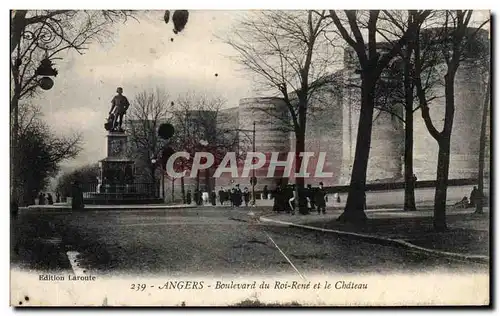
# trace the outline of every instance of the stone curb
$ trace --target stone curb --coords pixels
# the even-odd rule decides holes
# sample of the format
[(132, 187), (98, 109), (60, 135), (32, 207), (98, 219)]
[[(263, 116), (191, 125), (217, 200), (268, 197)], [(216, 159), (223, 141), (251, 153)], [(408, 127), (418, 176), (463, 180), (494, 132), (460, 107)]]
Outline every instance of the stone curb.
[(469, 261), (484, 264), (489, 264), (490, 260), (489, 256), (475, 255), (468, 255), (437, 250), (421, 247), (399, 239), (393, 239), (377, 236), (344, 231), (328, 229), (305, 225), (275, 220), (264, 217), (258, 218), (262, 222), (268, 222), (305, 229), (319, 231), (329, 233), (333, 233), (340, 236), (354, 238), (365, 241), (378, 244), (394, 246), (397, 247), (410, 249), (416, 251), (438, 256), (452, 258), (450, 259)]

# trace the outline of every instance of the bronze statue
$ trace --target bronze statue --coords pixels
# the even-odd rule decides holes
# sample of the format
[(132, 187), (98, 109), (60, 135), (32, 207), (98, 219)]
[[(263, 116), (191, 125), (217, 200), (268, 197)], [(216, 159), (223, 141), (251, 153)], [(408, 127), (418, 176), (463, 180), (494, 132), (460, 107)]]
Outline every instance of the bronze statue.
[(110, 110), (109, 115), (108, 121), (105, 125), (105, 129), (109, 131), (118, 131), (123, 132), (122, 124), (123, 122), (123, 117), (126, 113), (127, 109), (129, 108), (130, 104), (127, 98), (123, 94), (123, 89), (119, 86), (116, 91), (118, 93), (113, 98), (111, 102), (112, 106)]

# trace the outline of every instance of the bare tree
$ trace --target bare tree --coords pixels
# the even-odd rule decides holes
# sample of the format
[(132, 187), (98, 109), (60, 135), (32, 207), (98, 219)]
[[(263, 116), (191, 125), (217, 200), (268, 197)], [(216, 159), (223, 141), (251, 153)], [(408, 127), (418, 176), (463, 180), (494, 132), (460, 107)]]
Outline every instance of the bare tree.
[(150, 162), (158, 156), (165, 143), (165, 141), (158, 136), (158, 129), (161, 124), (169, 122), (170, 118), (170, 103), (169, 96), (165, 91), (160, 88), (147, 91), (142, 91), (135, 96), (128, 111), (127, 128), (128, 129), (131, 154), (136, 161), (136, 168), (138, 175), (146, 176), (146, 182), (156, 183), (158, 170), (157, 165)]
[(17, 156), (19, 167), (15, 176), (22, 185), (22, 194), (19, 195), (18, 204), (23, 205), (29, 203), (33, 204), (35, 196), (47, 185), (49, 179), (54, 176), (59, 170), (60, 163), (68, 159), (76, 157), (81, 150), (82, 140), (81, 135), (77, 133), (67, 137), (61, 137), (54, 134), (46, 123), (42, 119), (42, 115), (39, 107), (23, 102), (20, 106), (20, 126), (17, 137), (19, 141), (20, 154)]
[[(415, 83), (421, 108), (421, 113), (428, 131), (437, 142), (439, 146), (435, 197), (434, 204), (434, 230), (443, 231), (447, 229), (446, 220), (446, 201), (450, 159), (450, 145), (455, 107), (455, 78), (458, 70), (463, 61), (471, 57), (470, 45), (481, 45), (481, 41), (476, 39), (479, 31), (486, 21), (477, 28), (469, 27), (473, 12), (469, 10), (463, 10), (450, 11), (446, 10), (443, 14), (441, 27), (427, 33), (440, 56), (445, 68), (444, 78), (445, 92), (445, 117), (442, 131), (437, 130), (430, 115), (427, 96), (422, 86), (422, 79), (425, 75), (420, 48), (421, 37), (418, 31), (414, 38), (416, 42), (415, 49)], [(472, 52), (482, 51), (478, 46)]]
[(490, 102), (491, 86), (491, 71), (488, 66), (487, 74), (488, 72), (488, 79), (486, 89), (484, 96), (484, 102), (482, 112), (482, 116), (480, 137), (479, 160), (478, 183), (478, 189), (481, 198), (476, 203), (476, 208), (475, 212), (479, 214), (483, 214), (484, 194), (484, 171), (485, 167), (486, 135), (486, 130), (488, 111)]
[[(71, 15), (76, 14), (76, 10), (11, 10), (11, 19), (10, 50), (12, 54), (23, 38), (23, 34), (27, 28), (29, 28), (34, 25), (46, 23), (49, 19), (58, 20), (66, 15)], [(103, 10), (99, 12), (103, 18), (112, 23), (120, 21), (126, 22), (128, 18), (134, 18), (134, 12), (130, 10)]]
[[(360, 12), (353, 10), (344, 11), (345, 19), (341, 19), (340, 14), (330, 9), (330, 16), (340, 34), (345, 41), (355, 52), (359, 65), (359, 71), (361, 79), (361, 104), (354, 160), (348, 196), (344, 212), (338, 219), (342, 221), (355, 222), (363, 221), (367, 218), (364, 212), (365, 199), (366, 177), (371, 141), (372, 126), (376, 95), (376, 87), (381, 75), (384, 70), (407, 42), (412, 29), (408, 28), (399, 36), (381, 46), (377, 41), (377, 32), (379, 25), (381, 13), (379, 10), (371, 10), (367, 12)], [(390, 16), (390, 12), (384, 11), (381, 16)], [(367, 34), (367, 41), (363, 33)], [(427, 14), (424, 10), (423, 14)]]
[[(10, 60), (11, 76), (11, 87), (10, 108), (12, 113), (11, 152), (11, 175), (17, 174), (18, 164), (17, 154), (19, 154), (18, 141), (19, 117), (19, 103), (22, 99), (32, 97), (39, 89), (40, 85), (38, 77), (37, 69), (43, 59), (51, 60), (60, 59), (61, 53), (72, 50), (82, 54), (92, 42), (109, 40), (110, 27), (115, 23), (134, 16), (133, 11), (86, 11), (64, 10), (12, 10), (11, 15), (11, 56)], [(12, 199), (15, 203), (17, 199), (18, 182), (15, 177), (11, 179)]]
[[(300, 153), (305, 151), (305, 140), (308, 112), (311, 100), (316, 90), (322, 87), (331, 80), (333, 48), (326, 44), (330, 41), (325, 35), (325, 31), (330, 25), (326, 19), (326, 11), (317, 12), (311, 11), (263, 11), (240, 20), (238, 26), (231, 30), (231, 37), (225, 41), (238, 53), (236, 61), (246, 69), (254, 73), (262, 88), (283, 98), (289, 113), (287, 118), (279, 117), (275, 118), (290, 124), (295, 136), (295, 172), (299, 172), (302, 161)], [(307, 214), (307, 206), (303, 195), (304, 177), (296, 177), (296, 183), (299, 199), (299, 211)]]
[[(208, 191), (212, 189), (210, 182), (213, 171), (223, 159), (227, 152), (234, 152), (238, 146), (238, 134), (236, 130), (227, 130), (227, 119), (222, 113), (222, 108), (225, 104), (225, 100), (219, 97), (210, 97), (206, 95), (190, 92), (178, 98), (172, 109), (172, 122), (175, 128), (176, 132), (173, 140), (172, 140), (175, 150), (188, 152), (192, 158), (188, 160), (181, 158), (177, 159), (175, 167), (179, 172), (191, 170), (195, 153), (201, 151), (208, 152), (214, 155), (214, 165), (210, 168), (205, 170), (205, 185)], [(185, 203), (184, 177), (181, 177), (181, 187), (183, 200)], [(196, 176), (196, 185), (199, 190), (200, 178), (198, 173)]]
[[(408, 211), (416, 211), (415, 196), (415, 180), (413, 170), (413, 144), (414, 136), (413, 131), (414, 113), (420, 109), (414, 83), (414, 57), (415, 43), (412, 39), (416, 30), (421, 28), (424, 22), (428, 22), (429, 16), (433, 16), (433, 12), (420, 12), (413, 10), (407, 11), (386, 11), (384, 15), (379, 18), (382, 23), (377, 29), (377, 33), (388, 42), (395, 38), (399, 38), (409, 29), (413, 31), (405, 45), (401, 45), (397, 54), (382, 73), (376, 87), (376, 97), (375, 108), (383, 112), (387, 112), (404, 124), (405, 131), (404, 150), (404, 174), (405, 186), (404, 209)], [(429, 101), (442, 97), (434, 93), (436, 87), (442, 85), (442, 81), (432, 69), (438, 66), (439, 62), (435, 55), (435, 47), (424, 42), (420, 42), (420, 49), (426, 74), (423, 84), (423, 89), (428, 96)]]

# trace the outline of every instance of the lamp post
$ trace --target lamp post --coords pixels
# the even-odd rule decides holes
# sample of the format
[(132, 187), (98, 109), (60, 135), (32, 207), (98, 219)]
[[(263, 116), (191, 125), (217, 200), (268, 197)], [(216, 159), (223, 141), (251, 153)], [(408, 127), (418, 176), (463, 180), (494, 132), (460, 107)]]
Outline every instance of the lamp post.
[[(20, 56), (19, 49), (22, 40), (27, 42), (27, 46), (30, 47), (32, 54), (37, 49), (45, 50), (45, 57), (40, 63), (32, 78), (36, 84), (45, 91), (53, 88), (54, 82), (50, 77), (57, 77), (57, 70), (53, 68), (53, 64), (49, 57), (48, 51), (57, 49), (61, 45), (63, 38), (58, 34), (63, 34), (63, 29), (59, 23), (54, 23), (54, 19), (49, 19), (40, 23), (32, 24), (29, 30), (26, 29), (26, 25), (22, 25), (19, 42), (17, 44), (18, 54), (13, 56), (14, 48), (11, 47), (11, 57), (16, 57), (12, 68), (12, 74), (21, 82), (25, 72), (20, 72), (20, 68), (23, 63), (22, 56)], [(12, 212), (16, 215), (20, 202), (23, 203), (22, 194), (18, 190), (23, 188), (18, 181), (18, 154), (19, 112), (19, 102), (22, 90), (21, 85), (14, 85), (14, 93), (11, 100), (11, 104), (13, 115), (12, 138), (11, 169), (11, 204)]]
[[(256, 148), (256, 123), (257, 122), (253, 121), (253, 127), (251, 130), (247, 129), (237, 129), (224, 131), (227, 132), (233, 131), (244, 132), (251, 132), (252, 134), (252, 140), (251, 138), (252, 144), (252, 150), (255, 154)], [(254, 206), (256, 205), (256, 201), (255, 188), (257, 182), (256, 171), (255, 169), (252, 169), (252, 175), (251, 182), (250, 182), (252, 186), (252, 205)], [(239, 153), (239, 140), (238, 142), (238, 155)], [(249, 136), (245, 134), (245, 136), (247, 136), (248, 137)]]
[[(256, 176), (256, 171), (254, 167), (252, 170), (252, 183), (251, 181), (252, 187), (252, 205), (255, 206), (256, 204), (255, 187), (257, 179)], [(256, 122), (254, 120), (253, 125), (253, 132), (252, 147), (254, 154), (256, 149), (255, 146), (256, 126)]]
[[(164, 176), (165, 172), (160, 162), (160, 168), (162, 176), (161, 181), (161, 195), (165, 203), (165, 185)], [(158, 166), (159, 160), (158, 160), (154, 158), (150, 160), (153, 166), (155, 166), (155, 171), (157, 166)], [(155, 185), (156, 187), (156, 184)], [(156, 189), (155, 190), (156, 192)]]

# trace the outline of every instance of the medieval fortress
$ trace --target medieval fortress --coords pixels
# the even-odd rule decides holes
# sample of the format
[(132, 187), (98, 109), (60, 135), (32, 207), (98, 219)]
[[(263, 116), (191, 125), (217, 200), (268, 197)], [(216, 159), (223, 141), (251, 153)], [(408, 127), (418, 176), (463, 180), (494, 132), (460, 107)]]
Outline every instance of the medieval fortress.
[[(308, 179), (308, 183), (321, 181), (327, 186), (348, 185), (354, 157), (359, 116), (359, 101), (352, 97), (360, 93), (347, 85), (342, 88), (322, 89), (321, 96), (312, 98), (313, 100), (321, 100), (321, 105), (310, 104), (307, 120), (305, 151), (315, 153), (314, 157), (318, 157), (320, 152), (326, 152), (324, 171), (334, 173), (332, 178)], [(449, 179), (472, 179), (478, 176), (478, 157), (482, 107), (486, 86), (486, 80), (474, 57), (470, 57), (461, 63), (456, 77), (455, 88), (455, 111), (451, 142), (450, 167)], [(225, 117), (224, 122), (229, 128), (247, 130), (240, 133), (240, 141), (247, 139), (255, 121), (256, 126), (255, 145), (256, 151), (265, 153), (280, 152), (285, 160), (288, 152), (294, 151), (295, 137), (288, 120), (289, 112), (283, 100), (279, 98), (242, 98), (237, 107), (222, 110), (221, 115)], [(403, 181), (404, 153), (404, 123), (393, 114), (375, 109), (370, 154), (367, 176), (367, 182), (396, 182)], [(428, 132), (419, 109), (414, 114), (414, 172), (419, 180), (435, 180), (437, 165), (438, 148), (437, 143)], [(444, 85), (433, 87), (433, 95), (439, 96), (429, 103), (430, 113), (436, 127), (441, 130), (444, 117)], [(344, 68), (333, 75), (344, 80), (348, 80), (357, 76), (353, 52), (345, 49)], [(266, 184), (271, 188), (275, 186), (276, 179), (263, 178), (267, 171), (265, 166), (257, 171), (258, 191)], [(235, 182), (248, 184), (250, 179), (232, 179), (224, 176), (215, 180), (215, 187), (230, 185)], [(488, 119), (487, 129), (486, 166), (486, 176), (489, 177), (489, 146), (490, 128)], [(477, 56), (474, 51), (478, 49), (484, 49), (487, 45), (470, 45), (471, 56)], [(488, 41), (487, 34), (482, 33), (477, 37), (484, 43)], [(314, 174), (315, 165), (313, 157), (309, 166)], [(245, 141), (246, 150), (252, 151), (248, 141)]]

